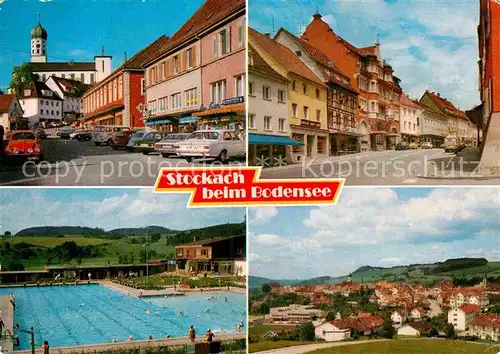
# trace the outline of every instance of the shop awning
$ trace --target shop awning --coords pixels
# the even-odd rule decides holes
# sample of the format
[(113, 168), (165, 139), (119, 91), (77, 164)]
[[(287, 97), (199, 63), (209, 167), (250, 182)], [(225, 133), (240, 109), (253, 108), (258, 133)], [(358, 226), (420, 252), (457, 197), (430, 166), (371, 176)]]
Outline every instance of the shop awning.
[(170, 120), (158, 120), (156, 121), (149, 121), (144, 124), (147, 126), (159, 125), (166, 124), (170, 124), (173, 122)]
[(301, 146), (305, 144), (286, 136), (281, 136), (261, 134), (252, 134), (251, 132), (248, 136), (249, 144), (270, 145), (278, 145), (297, 146)]
[(193, 122), (197, 122), (199, 118), (191, 116), (186, 116), (188, 117), (183, 117), (179, 118), (179, 124), (187, 124)]

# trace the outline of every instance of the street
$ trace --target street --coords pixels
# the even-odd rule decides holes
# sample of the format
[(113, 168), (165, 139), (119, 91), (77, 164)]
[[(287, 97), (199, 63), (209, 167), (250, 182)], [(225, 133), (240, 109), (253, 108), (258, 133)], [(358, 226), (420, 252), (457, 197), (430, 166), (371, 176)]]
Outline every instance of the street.
[[(141, 153), (131, 152), (122, 149), (114, 150), (109, 146), (96, 146), (90, 141), (81, 142), (74, 140), (70, 140), (55, 138), (43, 139), (44, 161), (38, 164), (31, 163), (12, 165), (5, 165), (0, 171), (0, 185), (7, 186), (140, 186), (153, 187), (161, 167), (200, 167), (205, 165), (199, 162), (188, 163), (183, 159), (174, 157), (164, 158), (156, 154), (145, 155)], [(244, 165), (243, 161), (237, 165)]]
[(415, 150), (396, 151), (392, 150), (372, 152), (366, 152), (349, 155), (317, 158), (300, 164), (278, 167), (264, 168), (261, 174), (261, 178), (275, 179), (280, 178), (346, 178), (346, 185), (350, 186), (399, 185), (496, 185), (500, 184), (500, 178), (477, 178), (470, 175), (474, 173), (478, 163), (477, 159), (463, 158), (452, 153), (445, 153), (443, 149), (419, 149)]

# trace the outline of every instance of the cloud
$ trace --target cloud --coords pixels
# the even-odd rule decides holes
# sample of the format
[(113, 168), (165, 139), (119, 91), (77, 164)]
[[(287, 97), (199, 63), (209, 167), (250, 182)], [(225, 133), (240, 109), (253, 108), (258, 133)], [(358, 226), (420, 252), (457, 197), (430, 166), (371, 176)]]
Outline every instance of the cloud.
[(248, 209), (249, 211), (249, 220), (253, 223), (260, 224), (268, 222), (272, 219), (278, 214), (278, 210), (276, 207), (270, 206), (271, 207), (266, 207), (252, 208)]
[(282, 245), (288, 242), (287, 241), (287, 240), (277, 235), (271, 234), (259, 234), (253, 236), (253, 240), (257, 245), (268, 246)]

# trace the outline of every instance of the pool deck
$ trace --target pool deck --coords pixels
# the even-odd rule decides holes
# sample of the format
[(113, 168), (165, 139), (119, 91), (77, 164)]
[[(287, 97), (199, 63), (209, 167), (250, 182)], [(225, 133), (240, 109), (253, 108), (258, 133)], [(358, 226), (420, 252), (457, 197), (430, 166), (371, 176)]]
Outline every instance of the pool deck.
[[(0, 296), (0, 317), (4, 323), (5, 328), (1, 334), (5, 334), (5, 330), (12, 331), (14, 326), (14, 310), (8, 295), (6, 296)], [(2, 351), (6, 351), (9, 352), (13, 351), (13, 344), (12, 340), (6, 340), (0, 339), (0, 347), (2, 347)]]
[[(52, 354), (97, 353), (126, 349), (137, 349), (177, 347), (181, 347), (190, 342), (187, 336), (185, 337), (179, 337), (166, 339), (131, 341), (111, 343), (93, 344), (77, 346), (59, 347), (51, 347), (50, 352)], [(225, 342), (226, 341), (239, 340), (246, 339), (246, 333), (242, 332), (240, 333), (231, 333), (216, 335), (216, 340)], [(15, 354), (31, 354), (31, 350), (21, 350), (19, 351), (15, 351)], [(203, 342), (204, 337), (200, 336), (196, 342)]]

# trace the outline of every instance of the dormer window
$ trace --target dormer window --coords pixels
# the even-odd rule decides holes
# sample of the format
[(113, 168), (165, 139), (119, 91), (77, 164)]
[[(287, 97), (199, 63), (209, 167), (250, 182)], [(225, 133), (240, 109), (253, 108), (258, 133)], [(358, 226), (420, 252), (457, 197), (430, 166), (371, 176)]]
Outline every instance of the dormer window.
[(29, 89), (25, 89), (24, 92), (24, 96), (30, 96), (31, 94), (31, 90)]
[(295, 52), (298, 57), (301, 57), (301, 51), (297, 51)]

